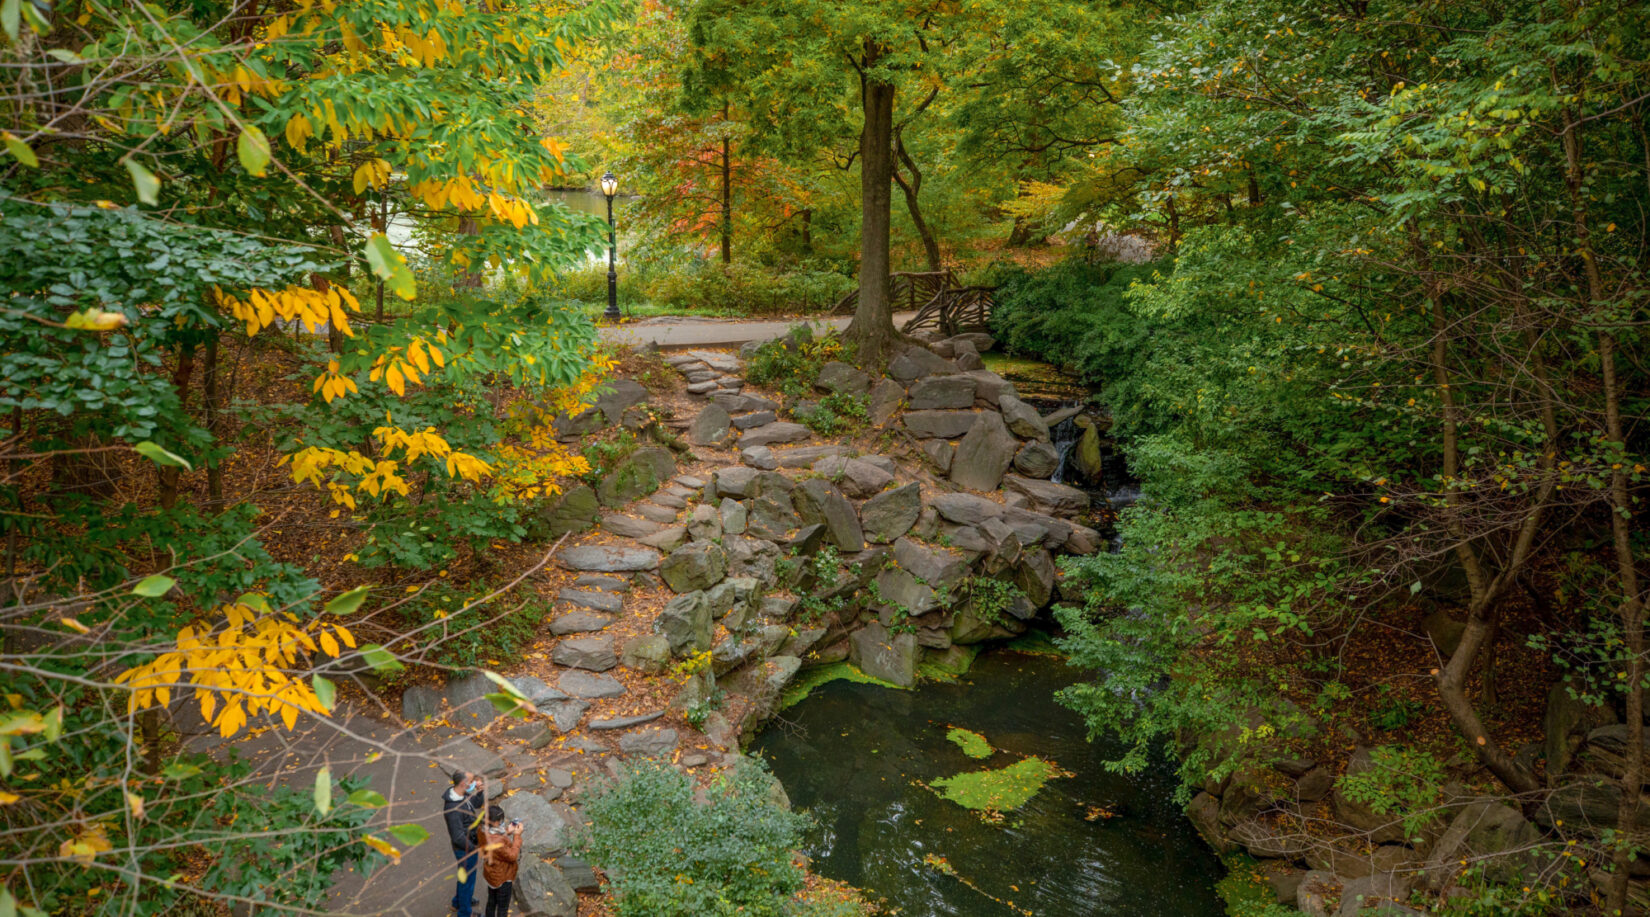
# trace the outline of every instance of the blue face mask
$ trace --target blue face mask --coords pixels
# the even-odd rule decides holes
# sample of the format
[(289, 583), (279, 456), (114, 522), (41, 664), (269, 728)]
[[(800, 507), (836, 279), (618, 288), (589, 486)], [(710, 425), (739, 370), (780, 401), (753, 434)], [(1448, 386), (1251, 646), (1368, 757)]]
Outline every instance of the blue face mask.
[(468, 785), (467, 792), (470, 793), (475, 793), (478, 789), (479, 785), (477, 781), (473, 781)]

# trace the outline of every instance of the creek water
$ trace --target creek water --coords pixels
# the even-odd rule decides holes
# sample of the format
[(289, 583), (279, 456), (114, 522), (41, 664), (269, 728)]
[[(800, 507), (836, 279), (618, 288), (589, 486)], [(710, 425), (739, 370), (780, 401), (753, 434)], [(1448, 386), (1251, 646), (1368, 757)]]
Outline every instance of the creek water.
[[(1216, 917), (1225, 911), (1213, 888), (1223, 868), (1171, 799), (1176, 779), (1166, 766), (1125, 777), (1102, 767), (1121, 750), (1104, 739), (1090, 743), (1082, 719), (1055, 701), (1054, 693), (1079, 678), (1059, 657), (998, 650), (982, 654), (962, 680), (926, 682), (906, 691), (844, 681), (829, 682), (781, 715), (754, 743), (797, 807), (816, 820), (805, 847), (817, 873), (859, 887), (903, 917)], [(1050, 780), (1026, 804), (993, 823), (922, 785), (960, 773), (1006, 767), (1035, 754), (1071, 774)], [(976, 761), (946, 737), (952, 725), (983, 735), (995, 751)], [(935, 867), (943, 858), (954, 876)]]

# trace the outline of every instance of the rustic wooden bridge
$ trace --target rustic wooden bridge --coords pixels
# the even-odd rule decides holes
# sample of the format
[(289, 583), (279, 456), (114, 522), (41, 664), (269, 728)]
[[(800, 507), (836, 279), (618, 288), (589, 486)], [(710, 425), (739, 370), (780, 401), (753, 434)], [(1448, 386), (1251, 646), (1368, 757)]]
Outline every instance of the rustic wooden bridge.
[[(922, 330), (932, 330), (946, 336), (969, 331), (987, 331), (994, 303), (994, 286), (959, 286), (953, 270), (938, 272), (896, 272), (891, 275), (890, 301), (894, 311), (913, 311), (917, 313), (900, 329), (906, 333)], [(836, 314), (852, 314), (860, 291), (855, 288), (838, 301), (832, 311)]]

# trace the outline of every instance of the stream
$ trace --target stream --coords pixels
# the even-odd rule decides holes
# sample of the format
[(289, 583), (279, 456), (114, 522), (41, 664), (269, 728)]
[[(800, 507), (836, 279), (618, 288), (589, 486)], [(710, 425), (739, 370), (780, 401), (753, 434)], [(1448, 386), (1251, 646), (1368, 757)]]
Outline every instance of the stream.
[[(1056, 656), (997, 650), (984, 654), (958, 682), (932, 681), (904, 691), (845, 681), (831, 681), (785, 712), (759, 736), (752, 749), (767, 760), (797, 809), (811, 814), (816, 823), (804, 847), (817, 873), (858, 887), (902, 917), (1217, 917), (1225, 912), (1213, 886), (1224, 870), (1172, 800), (1176, 777), (1166, 765), (1131, 777), (1113, 774), (1102, 765), (1121, 751), (1104, 738), (1091, 743), (1080, 717), (1055, 701), (1054, 693), (1079, 677)], [(1069, 774), (1049, 780), (1027, 803), (994, 823), (925, 786), (958, 773), (1005, 768), (1025, 761), (1035, 755)], [(976, 733), (992, 746), (988, 757), (973, 758), (947, 735), (953, 725)]]

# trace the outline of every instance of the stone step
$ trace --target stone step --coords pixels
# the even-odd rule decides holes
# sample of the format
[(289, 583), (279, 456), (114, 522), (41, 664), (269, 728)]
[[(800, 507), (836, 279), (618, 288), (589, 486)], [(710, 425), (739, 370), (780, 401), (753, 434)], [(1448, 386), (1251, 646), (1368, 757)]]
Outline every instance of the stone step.
[(662, 556), (657, 551), (638, 546), (588, 544), (565, 548), (557, 554), (557, 563), (564, 568), (580, 572), (632, 572), (657, 569)]
[(614, 647), (614, 638), (611, 634), (569, 638), (559, 643), (552, 652), (552, 662), (573, 669), (580, 669), (595, 672), (604, 672), (617, 666), (618, 660)]
[(573, 583), (574, 587), (582, 589), (594, 589), (615, 592), (628, 592), (631, 586), (627, 579), (597, 574), (586, 574), (576, 578)]
[(601, 520), (601, 528), (605, 531), (624, 537), (638, 538), (653, 534), (659, 530), (661, 523), (620, 514), (604, 514)]
[(692, 490), (699, 490), (703, 488), (706, 482), (701, 478), (692, 475), (682, 474), (673, 478), (673, 481), (685, 488)]
[(665, 716), (665, 709), (653, 712), (629, 716), (592, 720), (588, 727), (593, 730), (607, 730), (624, 729), (647, 724)]
[(652, 502), (644, 502), (636, 505), (634, 511), (645, 519), (660, 525), (668, 525), (674, 523), (677, 519), (680, 510)]
[(574, 589), (562, 589), (557, 596), (558, 601), (566, 602), (578, 607), (608, 614), (617, 614), (623, 611), (623, 598), (611, 592)]
[(609, 675), (574, 669), (563, 673), (558, 680), (557, 685), (563, 692), (573, 697), (587, 699), (603, 699), (621, 697), (627, 692), (621, 682)]
[(777, 421), (745, 431), (740, 438), (741, 447), (795, 443), (812, 437), (812, 432), (806, 427), (797, 423)]
[(577, 611), (559, 616), (550, 623), (550, 633), (555, 636), (565, 636), (588, 633), (599, 633), (612, 624), (616, 619), (608, 615), (585, 611)]
[(672, 493), (667, 490), (656, 493), (650, 498), (651, 502), (658, 505), (679, 510), (687, 507), (685, 496), (692, 494), (679, 495)]

